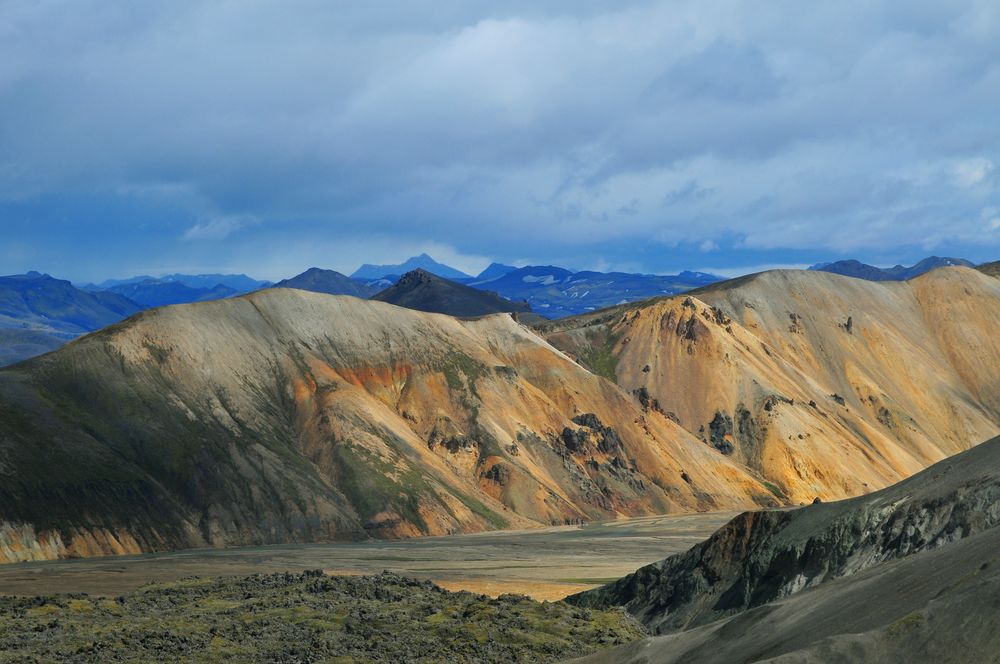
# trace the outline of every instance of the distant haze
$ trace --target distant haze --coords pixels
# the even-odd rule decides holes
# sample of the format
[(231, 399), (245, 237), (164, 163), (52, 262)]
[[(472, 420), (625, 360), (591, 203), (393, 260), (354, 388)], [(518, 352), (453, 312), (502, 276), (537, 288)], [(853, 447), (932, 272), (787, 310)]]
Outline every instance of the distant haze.
[(0, 4), (0, 274), (41, 270), (80, 282), (145, 274), (243, 273), (274, 282), (316, 265), (350, 274), (363, 263), (396, 264), (423, 252), (470, 275), (495, 262), (663, 274), (686, 269), (731, 274), (767, 267), (855, 258), (874, 265), (911, 264), (930, 254), (994, 261), (1000, 253), (1000, 6), (973, 0), (944, 3), (658, 2), (348, 2), (224, 3), (155, 0), (137, 3), (37, 1)]

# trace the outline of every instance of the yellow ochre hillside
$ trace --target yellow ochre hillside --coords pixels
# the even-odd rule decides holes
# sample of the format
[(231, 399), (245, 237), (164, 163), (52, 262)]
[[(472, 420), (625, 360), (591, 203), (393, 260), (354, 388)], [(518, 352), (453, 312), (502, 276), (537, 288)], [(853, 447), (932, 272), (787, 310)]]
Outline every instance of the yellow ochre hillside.
[(710, 446), (764, 478), (794, 503), (862, 494), (890, 484), (1000, 432), (1000, 281), (968, 268), (939, 269), (906, 282), (872, 282), (819, 272), (772, 270), (679, 296), (628, 306), (547, 325), (543, 331), (553, 344), (610, 374), (625, 391), (639, 394)]
[(872, 283), (819, 272), (769, 272), (681, 296), (617, 308), (531, 330), (505, 313), (466, 321), (348, 297), (276, 288), (229, 300), (153, 309), (0, 374), (0, 561), (215, 546), (401, 537), (526, 527), (670, 512), (789, 505), (861, 494), (880, 488), (998, 433), (1000, 344), (1000, 281), (965, 268), (947, 268), (904, 283)]

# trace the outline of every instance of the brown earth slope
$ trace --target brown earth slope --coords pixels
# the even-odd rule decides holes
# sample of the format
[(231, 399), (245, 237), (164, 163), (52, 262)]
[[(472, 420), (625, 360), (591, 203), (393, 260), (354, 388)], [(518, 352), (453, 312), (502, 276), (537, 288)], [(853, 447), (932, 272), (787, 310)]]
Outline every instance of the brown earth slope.
[(72, 343), (57, 352), (0, 373), (0, 561), (225, 545), (442, 534), (680, 511), (777, 504), (767, 487), (731, 459), (702, 443), (664, 416), (644, 410), (631, 396), (576, 364), (507, 314), (466, 321), (380, 303), (287, 289), (270, 289), (239, 298), (153, 310)]
[(639, 397), (651, 409), (660, 409), (721, 454), (746, 465), (794, 503), (849, 497), (889, 485), (941, 459), (1000, 433), (1000, 285), (999, 281), (969, 268), (938, 269), (907, 282), (874, 283), (820, 272), (776, 271), (749, 276), (686, 294), (553, 323), (539, 328), (549, 341)]

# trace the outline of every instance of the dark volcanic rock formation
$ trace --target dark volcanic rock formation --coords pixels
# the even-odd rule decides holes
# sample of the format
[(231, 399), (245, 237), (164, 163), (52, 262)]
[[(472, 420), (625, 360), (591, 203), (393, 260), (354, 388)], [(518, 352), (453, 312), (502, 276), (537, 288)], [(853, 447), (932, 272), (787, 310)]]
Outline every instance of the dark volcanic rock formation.
[(838, 578), (850, 576), (880, 564), (944, 546), (995, 527), (1000, 521), (1000, 437), (935, 465), (905, 481), (871, 495), (834, 503), (821, 503), (791, 511), (749, 512), (739, 515), (702, 544), (640, 570), (609, 585), (568, 598), (571, 603), (589, 607), (623, 606), (656, 633), (667, 633), (702, 625), (778, 600)]
[(376, 288), (335, 271), (313, 267), (294, 277), (280, 281), (272, 287), (277, 288), (291, 288), (335, 295), (351, 295), (356, 297), (365, 298), (370, 296), (377, 292)]
[(403, 275), (396, 284), (373, 296), (372, 299), (381, 301), (416, 310), (465, 317), (471, 317), (497, 313), (530, 312), (530, 306), (525, 303), (512, 302), (492, 292), (473, 288), (442, 278), (422, 269), (418, 269)]

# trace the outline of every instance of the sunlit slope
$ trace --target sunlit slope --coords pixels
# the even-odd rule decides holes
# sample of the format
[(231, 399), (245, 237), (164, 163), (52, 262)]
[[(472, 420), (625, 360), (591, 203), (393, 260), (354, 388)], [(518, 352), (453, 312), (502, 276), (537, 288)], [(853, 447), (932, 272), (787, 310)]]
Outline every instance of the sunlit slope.
[(549, 340), (587, 365), (614, 378), (621, 387), (652, 402), (721, 455), (738, 461), (770, 481), (794, 503), (858, 495), (890, 484), (934, 462), (997, 434), (1000, 420), (1000, 281), (968, 268), (944, 268), (905, 282), (876, 283), (818, 272), (774, 271), (730, 281), (689, 294), (553, 324), (543, 330)]
[(271, 289), (235, 299), (155, 309), (77, 341), (57, 352), (0, 373), (0, 522), (0, 560), (14, 560), (202, 546), (441, 534), (676, 511), (776, 504), (773, 493), (734, 459), (717, 453), (658, 412), (645, 410), (632, 396), (584, 369), (504, 314), (466, 322), (375, 302), (288, 289)]

